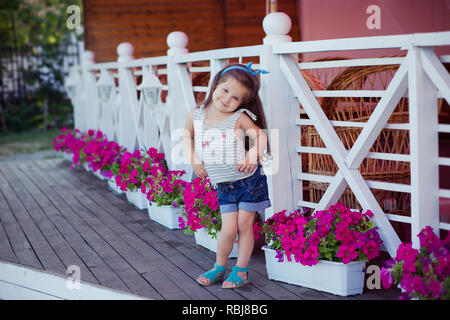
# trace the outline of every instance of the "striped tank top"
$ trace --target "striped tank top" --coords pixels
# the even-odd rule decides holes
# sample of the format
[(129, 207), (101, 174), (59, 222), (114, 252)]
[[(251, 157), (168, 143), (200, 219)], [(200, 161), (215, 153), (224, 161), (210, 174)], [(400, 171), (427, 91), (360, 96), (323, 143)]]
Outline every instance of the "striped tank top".
[(214, 184), (239, 180), (249, 177), (256, 171), (257, 167), (252, 171), (246, 174), (239, 172), (236, 167), (245, 159), (244, 135), (239, 139), (235, 134), (235, 125), (238, 118), (242, 112), (246, 112), (255, 122), (256, 117), (253, 113), (246, 109), (240, 109), (227, 118), (222, 122), (214, 126), (210, 127), (204, 123), (205, 113), (205, 107), (202, 105), (195, 110), (193, 115), (194, 133), (195, 151), (202, 160), (209, 177), (210, 181)]

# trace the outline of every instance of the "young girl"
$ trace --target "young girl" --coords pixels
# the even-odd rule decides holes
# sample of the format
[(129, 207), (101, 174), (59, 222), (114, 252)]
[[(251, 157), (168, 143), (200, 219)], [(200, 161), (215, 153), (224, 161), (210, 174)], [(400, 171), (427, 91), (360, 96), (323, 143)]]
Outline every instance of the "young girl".
[[(213, 268), (198, 277), (197, 282), (203, 285), (210, 285), (223, 279), (227, 261), (237, 234), (239, 240), (237, 261), (231, 273), (223, 283), (222, 288), (238, 288), (249, 282), (248, 266), (254, 244), (253, 224), (256, 211), (261, 211), (271, 205), (268, 196), (268, 191), (266, 178), (259, 163), (267, 149), (267, 137), (262, 129), (267, 129), (262, 104), (258, 95), (260, 85), (257, 75), (266, 71), (252, 71), (250, 62), (247, 66), (236, 64), (227, 67), (218, 72), (213, 81), (210, 92), (204, 103), (190, 112), (187, 118), (183, 140), (183, 147), (197, 177), (202, 178), (208, 177), (212, 183), (217, 185), (217, 194), (221, 212), (222, 226), (218, 239), (216, 262)], [(254, 145), (246, 151), (245, 136), (247, 135)]]

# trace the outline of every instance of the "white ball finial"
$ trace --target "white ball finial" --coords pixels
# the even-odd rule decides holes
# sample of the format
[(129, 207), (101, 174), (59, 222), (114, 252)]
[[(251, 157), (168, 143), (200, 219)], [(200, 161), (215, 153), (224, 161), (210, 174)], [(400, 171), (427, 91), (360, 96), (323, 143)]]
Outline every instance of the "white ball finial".
[(120, 43), (117, 47), (117, 53), (119, 57), (118, 60), (120, 62), (128, 61), (133, 60), (134, 48), (132, 44), (127, 42), (122, 42), (124, 43)]
[(94, 58), (95, 56), (94, 52), (90, 51), (84, 51), (82, 59), (83, 60), (83, 64), (87, 65), (94, 64), (95, 62)]
[(168, 53), (168, 55), (172, 55), (176, 53), (186, 53), (189, 51), (186, 47), (189, 41), (188, 37), (184, 32), (180, 31), (175, 31), (170, 33), (167, 37), (167, 44), (169, 48)]
[(283, 42), (291, 42), (292, 38), (288, 35), (290, 31), (292, 24), (290, 17), (286, 14), (282, 12), (274, 12), (267, 14), (263, 21), (263, 28), (267, 36), (264, 39), (264, 44), (269, 44)]

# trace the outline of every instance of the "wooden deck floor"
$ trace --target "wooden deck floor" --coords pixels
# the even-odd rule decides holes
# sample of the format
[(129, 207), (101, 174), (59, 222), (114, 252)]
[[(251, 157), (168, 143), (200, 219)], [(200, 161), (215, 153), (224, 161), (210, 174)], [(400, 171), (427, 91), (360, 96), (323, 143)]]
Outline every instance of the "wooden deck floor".
[[(81, 269), (81, 280), (129, 292), (153, 299), (224, 300), (256, 299), (260, 300), (275, 299), (344, 299), (337, 296), (280, 282), (268, 280), (263, 251), (255, 248), (250, 265), (251, 284), (238, 289), (221, 289), (219, 285), (204, 287), (196, 283), (195, 278), (214, 264), (215, 253), (196, 245), (193, 236), (185, 235), (182, 230), (170, 230), (148, 219), (147, 210), (139, 210), (127, 202), (125, 196), (112, 193), (107, 184), (81, 168), (72, 169), (62, 158), (29, 161), (0, 162), (0, 260), (53, 272), (65, 276), (68, 265), (78, 265)], [(395, 290), (365, 290), (363, 295), (352, 296), (345, 299), (397, 299), (399, 292)], [(228, 270), (235, 264), (234, 259), (229, 259)]]

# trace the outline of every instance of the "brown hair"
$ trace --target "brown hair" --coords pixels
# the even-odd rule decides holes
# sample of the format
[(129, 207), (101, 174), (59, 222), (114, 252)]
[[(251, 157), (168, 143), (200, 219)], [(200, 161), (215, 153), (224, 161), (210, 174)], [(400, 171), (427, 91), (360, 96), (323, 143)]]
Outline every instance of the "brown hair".
[[(230, 64), (218, 72), (214, 78), (208, 95), (205, 100), (196, 107), (200, 107), (202, 105), (207, 106), (211, 103), (214, 90), (216, 90), (217, 86), (231, 77), (235, 79), (246, 88), (248, 89), (249, 94), (236, 110), (243, 109), (247, 109), (256, 115), (256, 121), (251, 120), (261, 129), (268, 129), (265, 115), (264, 114), (264, 109), (260, 98), (259, 97), (259, 89), (261, 85), (259, 81), (259, 77), (253, 75), (248, 72), (241, 69), (231, 69), (222, 74), (225, 69), (234, 66), (240, 66), (246, 69), (246, 66), (239, 64)], [(270, 152), (269, 142), (267, 142), (267, 152)], [(248, 141), (246, 141), (246, 149), (248, 149)]]
[[(257, 119), (253, 122), (261, 129), (268, 129), (262, 103), (259, 97), (260, 82), (259, 77), (253, 75), (248, 72), (241, 69), (231, 69), (227, 71), (222, 75), (221, 75), (224, 70), (232, 66), (241, 66), (246, 69), (246, 66), (239, 64), (231, 64), (217, 72), (214, 78), (208, 95), (204, 102), (197, 106), (203, 105), (208, 106), (212, 101), (212, 96), (214, 92), (219, 84), (225, 82), (228, 78), (232, 77), (248, 89), (249, 94), (237, 109), (236, 111), (240, 109), (247, 109), (256, 115)], [(268, 143), (267, 147), (268, 153), (270, 149)]]

